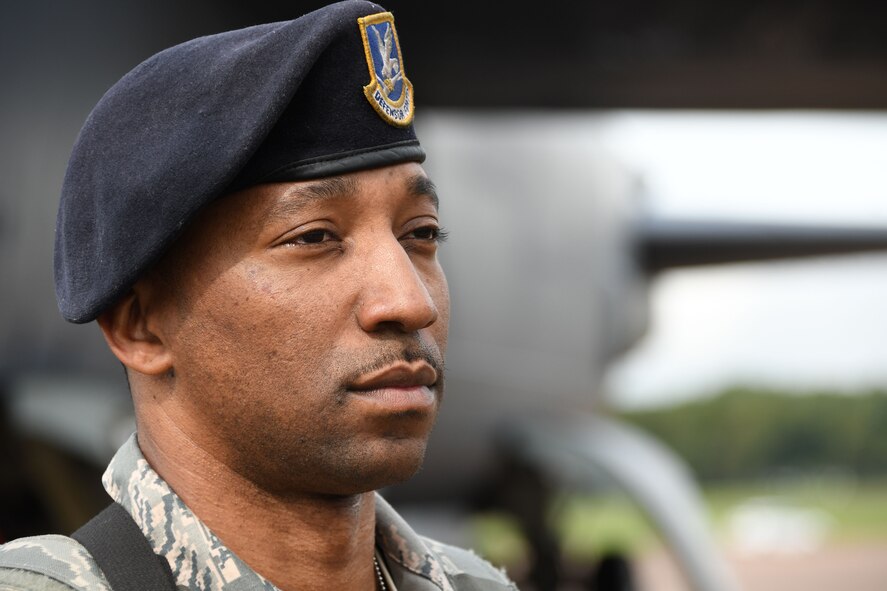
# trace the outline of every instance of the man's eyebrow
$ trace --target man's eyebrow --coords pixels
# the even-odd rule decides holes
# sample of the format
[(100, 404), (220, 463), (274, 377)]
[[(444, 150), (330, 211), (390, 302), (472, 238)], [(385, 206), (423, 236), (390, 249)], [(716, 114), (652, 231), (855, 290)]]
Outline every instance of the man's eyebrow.
[(411, 195), (418, 197), (427, 197), (431, 199), (435, 209), (439, 209), (439, 200), (435, 184), (427, 177), (423, 175), (417, 175), (408, 180), (408, 190)]
[(356, 197), (358, 185), (355, 179), (347, 177), (328, 177), (313, 181), (309, 184), (300, 185), (289, 190), (284, 197), (276, 202), (268, 213), (269, 217), (287, 219), (298, 213), (313, 202), (332, 199)]
[[(268, 212), (268, 216), (273, 219), (287, 219), (301, 212), (304, 208), (317, 201), (356, 197), (359, 192), (359, 183), (352, 177), (329, 177), (318, 179), (308, 184), (300, 185), (289, 190), (283, 198), (278, 200)], [(407, 180), (407, 191), (411, 196), (429, 198), (436, 209), (439, 205), (439, 199), (435, 185), (429, 178), (423, 175), (416, 175)]]

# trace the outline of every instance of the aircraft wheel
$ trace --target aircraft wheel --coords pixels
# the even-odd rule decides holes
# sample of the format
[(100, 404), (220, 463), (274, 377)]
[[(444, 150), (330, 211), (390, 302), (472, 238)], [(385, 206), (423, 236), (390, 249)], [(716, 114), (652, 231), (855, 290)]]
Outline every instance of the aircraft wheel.
[(636, 587), (629, 560), (621, 554), (614, 553), (603, 556), (594, 570), (589, 581), (588, 589), (595, 591), (635, 591)]

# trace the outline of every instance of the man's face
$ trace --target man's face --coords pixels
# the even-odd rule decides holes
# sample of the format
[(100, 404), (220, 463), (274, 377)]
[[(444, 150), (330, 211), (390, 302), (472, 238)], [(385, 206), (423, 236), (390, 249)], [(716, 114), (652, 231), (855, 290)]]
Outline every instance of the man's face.
[(148, 281), (161, 282), (166, 292), (159, 314), (167, 344), (173, 355), (175, 394), (159, 403), (187, 437), (259, 486), (274, 491), (350, 494), (371, 490), (409, 478), (420, 465), (441, 398), (449, 307), (447, 283), (436, 256), (440, 228), (434, 191), (419, 164), (405, 164), (313, 181), (262, 185), (223, 198), (204, 211)]

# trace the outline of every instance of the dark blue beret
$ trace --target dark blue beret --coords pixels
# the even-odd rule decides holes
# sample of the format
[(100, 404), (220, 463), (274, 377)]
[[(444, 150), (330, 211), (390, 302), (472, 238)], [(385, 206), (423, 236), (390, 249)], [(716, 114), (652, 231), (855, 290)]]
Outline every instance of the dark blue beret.
[(392, 16), (376, 4), (352, 0), (325, 7), (292, 21), (257, 26), (193, 40), (156, 54), (130, 72), (108, 91), (89, 116), (75, 144), (62, 189), (55, 244), (55, 282), (60, 311), (67, 320), (78, 323), (91, 321), (120, 297), (160, 257), (200, 209), (223, 194), (260, 183), (315, 178), (410, 161), (421, 162), (425, 157), (412, 127), (413, 91), (405, 72)]

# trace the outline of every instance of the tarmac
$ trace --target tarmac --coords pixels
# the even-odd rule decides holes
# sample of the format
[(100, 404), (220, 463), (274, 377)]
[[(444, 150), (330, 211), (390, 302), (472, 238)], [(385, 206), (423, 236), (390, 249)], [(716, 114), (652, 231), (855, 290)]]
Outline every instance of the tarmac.
[[(887, 587), (887, 540), (878, 542), (830, 543), (810, 552), (778, 554), (749, 554), (727, 549), (725, 555), (739, 582), (739, 588), (743, 591), (831, 591), (845, 589), (855, 591), (884, 591)], [(687, 591), (687, 585), (671, 559), (664, 550), (656, 550), (638, 561), (636, 571), (639, 591)]]

